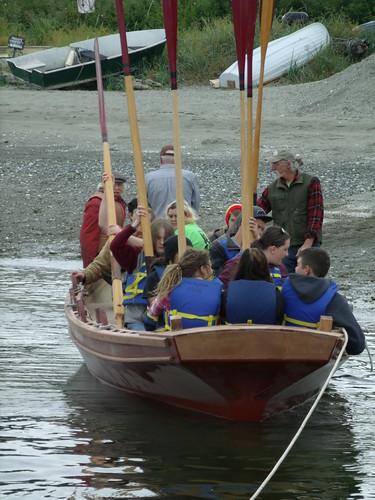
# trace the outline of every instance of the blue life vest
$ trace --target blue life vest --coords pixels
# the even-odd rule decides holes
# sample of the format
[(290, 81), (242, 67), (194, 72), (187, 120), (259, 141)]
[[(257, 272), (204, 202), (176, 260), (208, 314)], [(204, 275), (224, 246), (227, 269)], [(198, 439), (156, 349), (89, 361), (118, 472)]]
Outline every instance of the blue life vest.
[(282, 277), (281, 270), (279, 266), (274, 265), (270, 265), (270, 275), (274, 283), (277, 287), (281, 291), (284, 281)]
[(254, 280), (245, 280), (241, 279), (230, 282), (227, 289), (227, 294), (225, 310), (226, 310), (226, 323), (232, 323), (275, 324), (276, 312), (276, 289), (275, 284), (266, 281)]
[(232, 249), (228, 249), (228, 238), (222, 238), (216, 241), (224, 248), (228, 260), (229, 260), (236, 256), (240, 251), (240, 247)]
[(183, 328), (190, 328), (216, 325), (217, 323), (221, 300), (222, 282), (217, 278), (210, 280), (206, 280), (195, 278), (182, 278), (181, 283), (173, 289), (170, 295), (170, 310), (166, 311), (165, 320), (166, 329), (170, 329), (170, 315), (181, 315)]
[[(144, 320), (144, 324), (150, 327), (154, 330), (158, 327), (162, 327), (164, 326), (164, 322), (160, 316), (152, 316), (149, 311), (149, 306), (148, 304), (147, 309), (146, 316)], [(156, 272), (160, 281), (161, 278), (166, 266), (158, 265), (154, 265), (153, 268)], [(161, 319), (163, 321), (157, 321)]]
[(328, 289), (323, 293), (319, 299), (312, 303), (305, 303), (299, 298), (288, 278), (284, 282), (282, 292), (285, 303), (285, 312), (283, 325), (299, 326), (314, 329), (318, 329), (319, 327), (320, 316), (325, 314), (328, 305), (338, 290), (338, 287), (335, 282), (331, 281)]
[(143, 252), (141, 252), (138, 257), (137, 265), (135, 269), (132, 274), (127, 274), (126, 280), (123, 289), (124, 294), (123, 299), (123, 304), (124, 306), (132, 304), (147, 304), (147, 300), (141, 296), (143, 292), (147, 275), (146, 268), (145, 258)]

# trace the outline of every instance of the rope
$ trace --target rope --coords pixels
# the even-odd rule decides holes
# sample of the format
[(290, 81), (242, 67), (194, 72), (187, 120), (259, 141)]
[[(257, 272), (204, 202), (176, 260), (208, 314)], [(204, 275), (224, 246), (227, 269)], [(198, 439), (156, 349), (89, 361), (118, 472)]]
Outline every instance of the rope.
[(370, 363), (370, 371), (373, 372), (374, 370), (373, 362), (371, 354), (368, 346), (367, 342), (366, 340), (365, 347), (365, 348), (368, 354)]
[(293, 446), (307, 423), (320, 400), (329, 382), (336, 370), (345, 351), (346, 346), (348, 341), (348, 337), (347, 333), (345, 329), (343, 329), (344, 336), (345, 338), (344, 343), (337, 359), (320, 391), (313, 404), (295, 435), (282, 455), (271, 471), (257, 490), (249, 500), (253, 500), (258, 497), (258, 496), (276, 472), (279, 467), (282, 463)]

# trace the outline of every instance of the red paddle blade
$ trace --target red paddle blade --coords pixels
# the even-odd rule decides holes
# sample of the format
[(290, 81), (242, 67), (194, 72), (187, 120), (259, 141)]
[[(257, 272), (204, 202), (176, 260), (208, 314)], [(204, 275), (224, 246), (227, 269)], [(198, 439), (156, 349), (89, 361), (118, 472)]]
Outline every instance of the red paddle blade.
[(121, 48), (122, 56), (123, 70), (124, 76), (129, 76), (131, 73), (129, 58), (128, 48), (126, 34), (126, 30), (124, 18), (123, 5), (123, 0), (116, 0), (116, 8), (117, 16), (119, 31)]
[(250, 0), (232, 0), (232, 10), (234, 31), (236, 46), (239, 74), (239, 82), (240, 90), (244, 90), (244, 75), (245, 59), (249, 27), (249, 8)]
[(177, 89), (176, 55), (177, 41), (177, 0), (163, 0), (163, 7), (164, 25), (166, 34), (168, 54), (169, 63), (170, 71), (171, 89), (173, 90)]
[(101, 66), (98, 38), (95, 38), (94, 46), (95, 62), (97, 81), (97, 85), (99, 104), (99, 108), (100, 122), (102, 137), (103, 142), (107, 142), (107, 136), (106, 117), (105, 112), (104, 97)]
[(253, 88), (252, 79), (253, 73), (252, 69), (253, 57), (253, 53), (255, 30), (257, 10), (257, 0), (250, 0), (249, 11), (249, 22), (247, 44), (247, 97), (252, 99), (253, 93)]

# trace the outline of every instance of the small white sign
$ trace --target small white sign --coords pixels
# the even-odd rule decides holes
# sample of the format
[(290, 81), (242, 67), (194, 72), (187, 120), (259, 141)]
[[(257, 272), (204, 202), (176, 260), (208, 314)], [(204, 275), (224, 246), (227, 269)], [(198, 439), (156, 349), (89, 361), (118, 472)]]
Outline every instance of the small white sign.
[(81, 14), (86, 14), (91, 13), (95, 11), (95, 0), (77, 0), (78, 12)]

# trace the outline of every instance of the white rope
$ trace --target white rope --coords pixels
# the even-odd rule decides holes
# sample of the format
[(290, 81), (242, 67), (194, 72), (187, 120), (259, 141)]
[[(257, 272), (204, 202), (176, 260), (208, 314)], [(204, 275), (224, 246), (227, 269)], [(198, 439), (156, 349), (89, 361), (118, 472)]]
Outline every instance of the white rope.
[(335, 372), (344, 353), (348, 341), (348, 337), (347, 333), (345, 329), (343, 329), (345, 339), (340, 353), (325, 382), (320, 391), (313, 404), (295, 435), (282, 455), (271, 471), (257, 490), (250, 498), (249, 500), (253, 500), (258, 497), (258, 496), (276, 472), (279, 467), (286, 457), (290, 450), (293, 446), (303, 430), (321, 398), (330, 380)]

